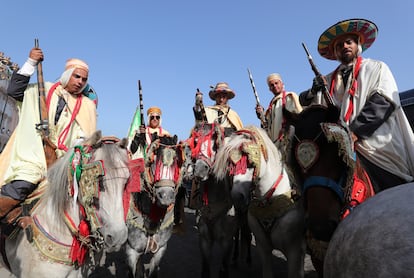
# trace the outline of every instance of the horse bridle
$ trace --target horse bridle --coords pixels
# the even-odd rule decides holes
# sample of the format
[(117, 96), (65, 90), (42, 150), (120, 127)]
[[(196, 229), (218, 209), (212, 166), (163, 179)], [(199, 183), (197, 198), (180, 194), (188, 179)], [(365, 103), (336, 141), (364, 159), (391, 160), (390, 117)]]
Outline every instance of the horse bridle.
[[(171, 167), (174, 171), (173, 175), (174, 187), (175, 191), (178, 191), (178, 188), (181, 182), (182, 175), (181, 172), (181, 168), (183, 164), (183, 158), (176, 155), (175, 151), (177, 148), (181, 148), (181, 144), (169, 145), (161, 143), (159, 139), (155, 140), (157, 141), (152, 142), (151, 147), (148, 151), (147, 155), (145, 159), (145, 168), (144, 179), (146, 188), (149, 193), (154, 197), (154, 188), (165, 186), (170, 186), (171, 183), (167, 183), (160, 179), (160, 168), (164, 167)], [(168, 160), (158, 159), (156, 154), (153, 154), (161, 147), (163, 147), (163, 153), (167, 153)], [(179, 153), (183, 155), (180, 151)], [(164, 154), (162, 157), (164, 158)], [(155, 168), (154, 166), (155, 161)]]
[[(295, 151), (294, 155), (296, 160), (300, 167), (303, 174), (305, 174), (318, 162), (319, 158), (319, 152), (320, 152), (318, 144), (316, 143), (320, 137), (324, 134), (322, 130), (312, 139), (301, 139), (295, 134), (293, 134), (293, 138), (298, 142), (295, 146)], [(303, 194), (310, 188), (316, 186), (320, 186), (328, 188), (332, 190), (339, 198), (342, 202), (344, 199), (344, 190), (346, 182), (346, 172), (344, 171), (340, 178), (338, 182), (330, 178), (322, 176), (310, 176), (305, 179), (303, 183), (302, 188)]]
[[(217, 132), (217, 130), (221, 128), (219, 124), (213, 122), (209, 131), (205, 134), (201, 132), (193, 132), (194, 139), (196, 146), (194, 147), (192, 157), (197, 160), (201, 160), (209, 166), (210, 172), (214, 165), (214, 155), (213, 148), (217, 148), (224, 139), (225, 135), (224, 132)], [(207, 144), (206, 150), (206, 154), (201, 148)], [(213, 136), (217, 136), (216, 140)], [(214, 147), (213, 145), (214, 142)]]
[[(82, 217), (88, 221), (90, 226), (90, 236), (86, 239), (79, 239), (86, 244), (90, 250), (99, 251), (104, 247), (104, 238), (100, 231), (102, 226), (102, 222), (100, 218), (97, 214), (97, 206), (96, 202), (99, 198), (100, 192), (105, 190), (104, 185), (106, 170), (102, 161), (94, 161), (94, 150), (98, 149), (104, 144), (114, 144), (120, 141), (117, 137), (110, 136), (106, 137), (102, 137), (96, 144), (92, 145), (74, 146), (74, 152), (71, 158), (72, 175), (69, 177), (70, 183), (74, 186), (78, 185), (78, 192), (73, 197), (77, 197)], [(80, 237), (79, 232), (66, 213), (65, 221), (69, 229)], [(94, 237), (94, 242), (89, 239)]]

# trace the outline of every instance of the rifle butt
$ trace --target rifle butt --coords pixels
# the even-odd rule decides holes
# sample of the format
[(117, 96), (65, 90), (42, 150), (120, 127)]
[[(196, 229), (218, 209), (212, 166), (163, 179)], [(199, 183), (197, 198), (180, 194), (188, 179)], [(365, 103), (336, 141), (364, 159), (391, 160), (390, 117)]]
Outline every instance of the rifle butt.
[(43, 146), (46, 160), (47, 168), (51, 168), (49, 167), (57, 160), (57, 156), (56, 151), (57, 147), (48, 137), (44, 136), (43, 139)]

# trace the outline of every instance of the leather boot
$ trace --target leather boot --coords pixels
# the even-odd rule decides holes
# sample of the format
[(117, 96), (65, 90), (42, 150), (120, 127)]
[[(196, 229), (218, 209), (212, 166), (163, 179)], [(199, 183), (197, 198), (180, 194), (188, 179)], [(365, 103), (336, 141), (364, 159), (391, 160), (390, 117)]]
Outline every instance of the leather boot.
[(2, 218), (10, 211), (20, 203), (20, 201), (9, 197), (4, 196), (0, 196), (0, 218)]

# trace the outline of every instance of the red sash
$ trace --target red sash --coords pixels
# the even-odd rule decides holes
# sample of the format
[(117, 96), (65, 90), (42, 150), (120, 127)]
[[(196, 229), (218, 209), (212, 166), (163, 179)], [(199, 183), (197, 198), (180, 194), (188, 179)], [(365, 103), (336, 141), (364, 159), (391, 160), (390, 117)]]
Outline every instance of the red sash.
[[(349, 99), (349, 104), (346, 113), (344, 117), (345, 122), (348, 122), (352, 114), (354, 106), (353, 101), (354, 96), (358, 86), (357, 81), (361, 64), (362, 58), (361, 56), (358, 56), (355, 66), (354, 70), (352, 83), (349, 90), (348, 89)], [(330, 95), (333, 96), (333, 93), (335, 85), (337, 73), (339, 66), (334, 72), (332, 76), (331, 84), (330, 89)]]

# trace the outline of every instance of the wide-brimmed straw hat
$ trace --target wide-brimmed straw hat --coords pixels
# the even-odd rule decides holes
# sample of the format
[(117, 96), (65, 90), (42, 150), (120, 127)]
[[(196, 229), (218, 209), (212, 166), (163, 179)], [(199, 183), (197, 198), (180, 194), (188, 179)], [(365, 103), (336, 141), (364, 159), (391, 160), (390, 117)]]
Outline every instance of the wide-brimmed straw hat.
[(216, 84), (216, 85), (211, 91), (210, 89), (209, 95), (210, 99), (215, 100), (218, 93), (226, 93), (228, 99), (231, 99), (235, 97), (235, 92), (230, 88), (226, 82), (220, 82)]
[(350, 19), (341, 21), (333, 25), (323, 32), (318, 41), (318, 51), (321, 56), (328, 59), (333, 60), (337, 60), (334, 51), (334, 45), (337, 38), (342, 36), (346, 34), (354, 34), (359, 37), (359, 41), (362, 47), (362, 52), (369, 48), (375, 40), (378, 33), (378, 29), (374, 22), (364, 19), (360, 19)]

